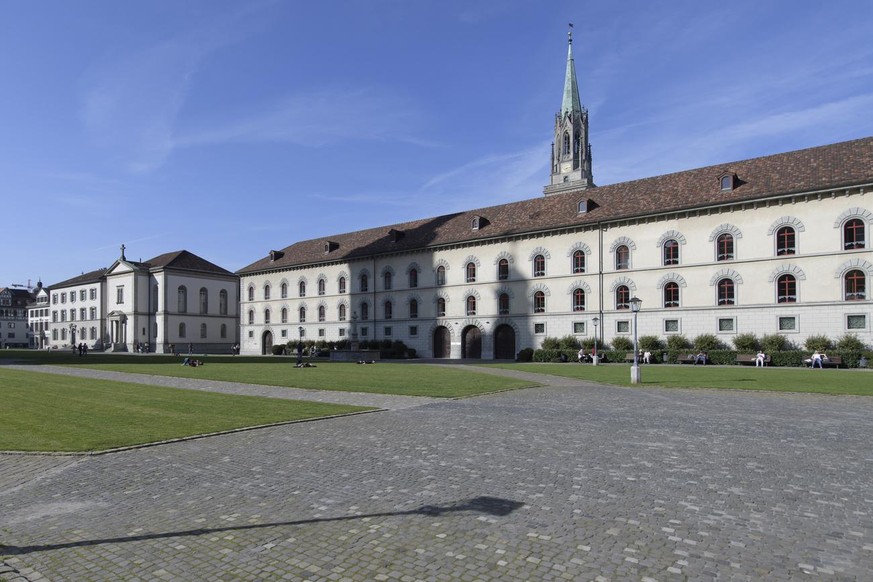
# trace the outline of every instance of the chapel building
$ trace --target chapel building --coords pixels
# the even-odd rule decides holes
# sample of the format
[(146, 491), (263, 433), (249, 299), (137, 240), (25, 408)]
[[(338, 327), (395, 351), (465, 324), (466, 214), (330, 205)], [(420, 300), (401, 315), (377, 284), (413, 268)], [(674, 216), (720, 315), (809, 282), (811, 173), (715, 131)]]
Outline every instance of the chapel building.
[(425, 358), (511, 359), (523, 348), (538, 348), (545, 337), (597, 337), (600, 343), (632, 334), (631, 298), (641, 299), (638, 334), (654, 336), (716, 334), (726, 345), (739, 333), (782, 334), (800, 346), (809, 335), (825, 335), (835, 340), (849, 332), (872, 344), (869, 281), (873, 274), (873, 259), (868, 242), (873, 215), (873, 137), (603, 186), (594, 185), (587, 110), (581, 105), (570, 38), (562, 105), (555, 118), (549, 182), (542, 197), (298, 242), (270, 253), (240, 270), (241, 352), (265, 355), (274, 343), (302, 340), (348, 340), (353, 329), (360, 340), (401, 340)]

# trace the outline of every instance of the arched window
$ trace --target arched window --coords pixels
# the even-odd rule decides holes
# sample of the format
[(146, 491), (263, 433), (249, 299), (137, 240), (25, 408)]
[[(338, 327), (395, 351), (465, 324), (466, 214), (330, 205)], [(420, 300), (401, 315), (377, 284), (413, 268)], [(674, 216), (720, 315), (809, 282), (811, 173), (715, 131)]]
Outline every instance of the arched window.
[(615, 302), (617, 310), (625, 310), (630, 309), (630, 292), (628, 286), (622, 285), (616, 288), (615, 295)]
[(562, 155), (566, 156), (570, 155), (571, 151), (570, 142), (570, 137), (569, 132), (565, 132), (563, 135), (562, 151)]
[(866, 299), (866, 278), (864, 273), (860, 270), (851, 270), (846, 273), (844, 277), (845, 285), (845, 301), (858, 301)]
[(498, 263), (498, 280), (508, 280), (509, 276), (509, 261), (505, 258), (500, 260)]
[(368, 320), (369, 318), (369, 304), (365, 302), (361, 302), (361, 319), (364, 320)]
[(679, 307), (679, 285), (675, 282), (668, 282), (663, 289), (663, 297), (664, 307), (667, 308)]
[(615, 270), (624, 270), (629, 269), (630, 257), (630, 253), (629, 248), (625, 245), (621, 245), (616, 248), (615, 253)]
[(717, 261), (728, 261), (734, 259), (734, 236), (728, 233), (723, 233), (716, 238), (716, 255)]
[(180, 338), (186, 338), (186, 327), (185, 323), (180, 323), (179, 326), (179, 334), (178, 334)]
[(585, 292), (582, 288), (577, 288), (573, 290), (572, 309), (574, 312), (578, 312), (585, 311), (586, 308), (585, 303)]
[(843, 227), (844, 241), (844, 249), (849, 250), (866, 248), (865, 226), (863, 221), (859, 219), (851, 219), (846, 222)]
[(776, 230), (776, 255), (794, 255), (796, 252), (796, 236), (794, 228), (786, 226)]
[(298, 321), (302, 323), (307, 321), (306, 320), (306, 308), (302, 306), (300, 306), (298, 312)]
[(221, 324), (220, 329), (220, 338), (222, 339), (226, 339), (227, 337), (227, 325), (225, 324)]
[(201, 288), (199, 292), (199, 314), (208, 314), (208, 290), (205, 288)]
[(322, 278), (317, 281), (317, 289), (318, 295), (325, 295), (326, 289), (326, 283), (325, 279)]
[(264, 286), (264, 292), (263, 290), (264, 296), (264, 300), (269, 300), (271, 297), (271, 286), (268, 284)]
[(298, 284), (298, 296), (301, 297), (305, 297), (306, 295), (306, 282), (301, 280)]
[(466, 282), (470, 283), (476, 281), (476, 264), (473, 262), (469, 262), (466, 266)]
[(338, 317), (339, 321), (345, 321), (346, 319), (347, 309), (345, 304), (340, 304), (338, 308)]
[(391, 301), (385, 301), (384, 306), (384, 319), (392, 319), (393, 315), (393, 305)]
[(206, 339), (207, 337), (207, 324), (203, 322), (200, 326), (200, 338), (202, 339)]
[(178, 289), (178, 305), (177, 305), (179, 313), (187, 313), (187, 290), (185, 286), (180, 286)]
[(270, 309), (266, 309), (264, 313), (264, 323), (266, 324), (270, 324), (271, 322), (271, 311)]
[(663, 246), (663, 265), (675, 265), (679, 264), (679, 243), (674, 239), (670, 239), (665, 242)]
[(383, 275), (383, 282), (385, 290), (392, 290), (393, 278), (392, 274), (390, 271), (386, 271)]
[(250, 325), (254, 324), (254, 318), (255, 320), (254, 314), (254, 310), (249, 310), (248, 315), (248, 324)]
[(418, 270), (414, 268), (409, 271), (408, 277), (409, 279), (409, 288), (418, 288)]
[(368, 290), (368, 274), (364, 273), (360, 275), (360, 291), (363, 292), (367, 292)]
[(284, 323), (288, 323), (288, 309), (286, 308), (282, 308), (281, 313), (281, 323), (286, 324)]
[(581, 250), (576, 250), (572, 256), (572, 271), (574, 274), (579, 273), (584, 273), (586, 268), (585, 261), (585, 253)]
[(220, 315), (228, 315), (228, 294), (226, 290), (222, 289), (219, 294), (219, 311)]
[(498, 302), (498, 311), (500, 315), (506, 315), (510, 313), (510, 298), (508, 294), (504, 293), (499, 295)]
[(441, 265), (436, 269), (436, 285), (446, 285), (446, 280), (445, 267)]
[(346, 281), (345, 277), (340, 277), (338, 281), (338, 294), (342, 294), (346, 293)]
[(436, 308), (437, 313), (435, 314), (439, 317), (442, 317), (446, 315), (446, 303), (444, 298), (441, 297), (437, 299)]
[(287, 292), (288, 290), (288, 284), (283, 282), (280, 287), (280, 292), (282, 300), (283, 299), (287, 298), (288, 294)]
[(735, 288), (734, 281), (729, 278), (725, 278), (718, 281), (717, 286), (717, 301), (718, 305), (735, 305)]
[(415, 298), (409, 301), (409, 318), (413, 319), (418, 318), (418, 302)]
[(248, 301), (254, 301), (255, 294), (255, 290), (253, 286), (248, 287)]
[(466, 315), (471, 316), (476, 315), (476, 297), (471, 295), (467, 297), (466, 302)]
[(326, 318), (326, 310), (325, 306), (322, 305), (318, 307), (318, 321), (320, 322), (324, 322)]
[(797, 297), (796, 280), (794, 276), (789, 274), (784, 274), (777, 278), (777, 303), (793, 303), (797, 301)]
[(546, 272), (546, 266), (545, 257), (541, 254), (539, 254), (534, 257), (533, 262), (533, 277), (544, 277)]
[(545, 313), (545, 293), (542, 291), (538, 291), (534, 293), (533, 300), (533, 313)]

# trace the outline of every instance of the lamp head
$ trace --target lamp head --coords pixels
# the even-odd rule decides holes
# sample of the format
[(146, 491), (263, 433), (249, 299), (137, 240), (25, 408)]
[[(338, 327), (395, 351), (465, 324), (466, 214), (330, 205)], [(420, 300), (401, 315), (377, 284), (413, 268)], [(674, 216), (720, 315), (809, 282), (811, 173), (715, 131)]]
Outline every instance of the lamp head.
[(638, 298), (634, 297), (630, 299), (631, 309), (634, 312), (639, 312), (640, 310), (642, 301)]

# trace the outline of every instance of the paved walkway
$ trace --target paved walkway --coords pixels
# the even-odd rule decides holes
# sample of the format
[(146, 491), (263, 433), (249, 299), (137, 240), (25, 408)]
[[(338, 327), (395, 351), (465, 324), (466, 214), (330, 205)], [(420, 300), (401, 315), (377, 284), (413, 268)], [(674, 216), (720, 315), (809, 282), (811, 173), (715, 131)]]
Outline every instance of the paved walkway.
[(550, 379), (552, 385), (460, 400), (420, 403), (380, 413), (276, 427), (94, 457), (0, 456), (0, 580), (37, 581), (362, 580), (794, 580), (798, 579), (869, 580), (873, 575), (873, 456), (870, 445), (873, 399), (796, 394), (616, 388)]

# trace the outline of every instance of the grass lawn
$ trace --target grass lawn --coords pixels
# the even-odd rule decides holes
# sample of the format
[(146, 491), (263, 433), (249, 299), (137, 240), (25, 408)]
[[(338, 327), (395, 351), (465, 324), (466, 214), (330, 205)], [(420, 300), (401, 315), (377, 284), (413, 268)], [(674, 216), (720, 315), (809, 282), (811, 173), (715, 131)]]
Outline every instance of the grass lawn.
[[(873, 395), (873, 373), (863, 370), (787, 368), (756, 368), (752, 366), (710, 366), (642, 365), (641, 370), (641, 386), (653, 386), (695, 388), (723, 388), (732, 389), (862, 395)], [(511, 364), (487, 364), (493, 367), (574, 378), (607, 384), (630, 385), (630, 365), (610, 364), (597, 366), (574, 364), (529, 363)]]
[(312, 389), (450, 398), (468, 396), (535, 385), (529, 382), (458, 369), (421, 364), (392, 363), (383, 361), (372, 365), (315, 361), (316, 368), (295, 368), (296, 357), (196, 356), (206, 364), (201, 367), (181, 366), (182, 357), (155, 355), (91, 354), (83, 358), (67, 353), (15, 350), (8, 354), (0, 352), (0, 357), (39, 363), (67, 366), (79, 366), (96, 369), (135, 373)]
[(367, 410), (361, 407), (224, 394), (78, 378), (58, 375), (4, 369), (0, 369), (0, 450), (35, 451), (93, 451), (258, 425)]

